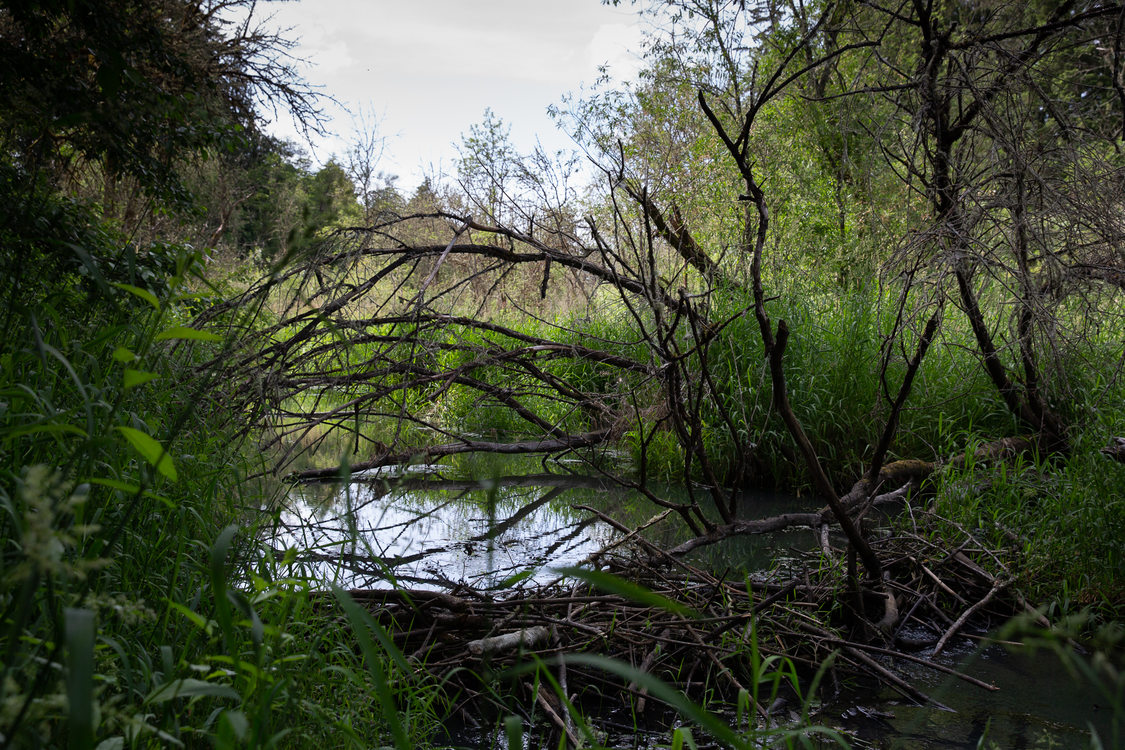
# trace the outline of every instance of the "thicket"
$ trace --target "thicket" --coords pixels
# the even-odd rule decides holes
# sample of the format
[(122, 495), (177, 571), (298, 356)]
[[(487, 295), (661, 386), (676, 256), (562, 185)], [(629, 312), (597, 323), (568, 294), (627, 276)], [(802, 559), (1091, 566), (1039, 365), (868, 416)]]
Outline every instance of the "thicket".
[[(1101, 620), (1119, 619), (1125, 569), (1125, 471), (1098, 451), (1124, 430), (1120, 112), (1123, 37), (1119, 9), (1096, 3), (1005, 3), (979, 8), (913, 2), (902, 15), (873, 4), (801, 5), (688, 2), (654, 5), (668, 34), (654, 34), (641, 80), (562, 104), (556, 113), (599, 167), (601, 181), (581, 191), (576, 158), (516, 154), (492, 112), (462, 141), (459, 185), (423, 184), (408, 201), (377, 168), (378, 139), (361, 132), (351, 154), (316, 171), (260, 131), (257, 108), (273, 100), (316, 128), (315, 99), (288, 66), (286, 40), (233, 20), (253, 3), (54, 1), (0, 6), (0, 302), (4, 306), (0, 362), (0, 742), (5, 746), (279, 745), (386, 737), (402, 748), (426, 741), (450, 708), (450, 695), (423, 680), (377, 621), (349, 598), (311, 594), (296, 553), (271, 550), (261, 538), (277, 514), (275, 472), (373, 466), (529, 447), (584, 458), (664, 508), (697, 538), (737, 524), (741, 489), (769, 486), (820, 496), (875, 495), (881, 469), (896, 458), (921, 459), (934, 469), (915, 491), (956, 529), (1004, 553), (1028, 596), (1069, 614), (1091, 604)], [(647, 687), (729, 743), (751, 742), (651, 679), (593, 660)], [(1008, 463), (974, 463), (979, 444), (1030, 435), (1032, 448)], [(764, 685), (796, 677), (788, 662), (755, 664)], [(585, 450), (609, 442), (631, 451), (629, 467)], [(689, 500), (660, 497), (660, 482), (687, 483)], [(482, 688), (502, 713), (506, 700), (487, 679)]]

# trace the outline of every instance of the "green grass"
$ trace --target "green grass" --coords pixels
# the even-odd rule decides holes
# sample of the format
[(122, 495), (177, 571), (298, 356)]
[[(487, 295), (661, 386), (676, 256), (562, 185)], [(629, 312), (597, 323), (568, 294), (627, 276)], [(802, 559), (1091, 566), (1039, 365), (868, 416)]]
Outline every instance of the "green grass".
[[(303, 747), (317, 742), (367, 747), (370, 737), (395, 728), (395, 714), (360, 697), (377, 694), (379, 670), (406, 685), (390, 653), (356, 653), (348, 627), (331, 618), (292, 559), (278, 559), (258, 541), (275, 487), (243, 478), (262, 469), (235, 436), (241, 427), (225, 407), (224, 384), (193, 367), (229, 343), (181, 328), (187, 320), (182, 300), (193, 258), (171, 247), (164, 249), (180, 271), (157, 284), (142, 277), (115, 280), (101, 264), (105, 276), (84, 287), (78, 275), (53, 279), (51, 295), (9, 287), (8, 309), (15, 310), (0, 356), (0, 732), (0, 743), (16, 747)], [(432, 699), (401, 695), (412, 711), (397, 726), (412, 745), (434, 730), (439, 712)], [(105, 246), (88, 247), (91, 262), (122, 251), (107, 238)]]
[(1120, 540), (1125, 539), (1125, 467), (1100, 454), (1097, 450), (1106, 444), (1108, 434), (1120, 434), (1123, 415), (1104, 415), (1108, 418), (1085, 427), (1075, 437), (1071, 455), (1067, 457), (1027, 457), (1010, 463), (991, 466), (969, 465), (962, 469), (943, 472), (937, 485), (936, 511), (974, 531), (989, 547), (1008, 551), (1011, 564), (1031, 602), (1055, 603), (1064, 613), (1091, 606), (1103, 618), (1116, 619), (1125, 613), (1125, 556)]

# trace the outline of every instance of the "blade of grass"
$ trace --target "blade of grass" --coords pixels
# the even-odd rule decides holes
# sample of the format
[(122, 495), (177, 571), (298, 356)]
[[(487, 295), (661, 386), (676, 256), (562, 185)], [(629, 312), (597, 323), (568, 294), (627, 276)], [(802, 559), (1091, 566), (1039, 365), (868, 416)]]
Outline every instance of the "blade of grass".
[[(377, 699), (382, 710), (382, 717), (390, 729), (395, 747), (399, 750), (409, 750), (413, 747), (400, 720), (394, 694), (387, 679), (383, 664), (383, 656), (389, 656), (395, 663), (407, 667), (405, 659), (383, 630), (367, 611), (358, 605), (348, 592), (333, 585), (333, 593), (347, 617), (375, 683)], [(383, 654), (379, 653), (372, 638), (373, 634), (383, 647)]]
[(93, 686), (95, 629), (93, 612), (87, 609), (67, 608), (64, 615), (67, 652), (67, 670), (66, 685), (68, 706), (67, 717), (70, 750), (87, 750), (93, 747), (94, 735), (94, 707)]

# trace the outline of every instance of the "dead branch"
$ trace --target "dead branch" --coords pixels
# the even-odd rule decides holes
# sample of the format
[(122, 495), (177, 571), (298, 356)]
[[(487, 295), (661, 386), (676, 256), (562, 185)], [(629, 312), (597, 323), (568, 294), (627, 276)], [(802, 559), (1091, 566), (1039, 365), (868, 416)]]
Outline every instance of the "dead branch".
[[(357, 463), (348, 467), (351, 473), (360, 472), (387, 466), (408, 466), (421, 463), (429, 463), (440, 458), (464, 453), (481, 452), (510, 455), (566, 452), (588, 447), (604, 442), (609, 435), (608, 429), (589, 433), (548, 440), (537, 440), (509, 443), (500, 443), (468, 440), (455, 443), (431, 446), (412, 451), (389, 452), (371, 460)], [(292, 481), (311, 481), (341, 479), (341, 468), (326, 469), (313, 469), (291, 473), (288, 478)]]

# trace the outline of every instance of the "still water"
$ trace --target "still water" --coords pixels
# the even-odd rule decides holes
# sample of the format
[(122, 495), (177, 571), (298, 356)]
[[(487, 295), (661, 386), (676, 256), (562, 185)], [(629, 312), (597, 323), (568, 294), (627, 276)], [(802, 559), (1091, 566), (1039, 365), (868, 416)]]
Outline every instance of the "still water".
[[(564, 473), (547, 473), (534, 464), (507, 461), (504, 469), (537, 468), (536, 472), (495, 474), (491, 479), (463, 479), (444, 466), (412, 467), (412, 474), (398, 477), (389, 472), (356, 476), (348, 485), (312, 484), (294, 486), (282, 513), (274, 547), (299, 549), (314, 578), (348, 588), (385, 588), (394, 583), (417, 588), (448, 589), (461, 584), (484, 590), (510, 586), (517, 582), (540, 585), (558, 577), (552, 569), (577, 565), (621, 536), (617, 531), (579, 506), (593, 507), (633, 529), (645, 524), (660, 510), (647, 499), (604, 478)], [(809, 549), (815, 541), (811, 531), (797, 531), (767, 536), (741, 537), (700, 550), (694, 561), (713, 570), (762, 571), (791, 558), (791, 549)], [(813, 509), (815, 504), (786, 496), (760, 494), (743, 498), (742, 518), (765, 517), (778, 513)], [(690, 536), (684, 525), (672, 517), (646, 531), (647, 539), (667, 547)], [(659, 493), (669, 500), (687, 501), (686, 489), (664, 487)]]
[[(313, 578), (348, 588), (386, 588), (390, 586), (449, 590), (466, 585), (478, 590), (505, 589), (548, 583), (558, 577), (553, 568), (577, 565), (619, 538), (619, 533), (579, 506), (596, 508), (634, 529), (644, 524), (659, 511), (649, 501), (602, 478), (544, 471), (538, 462), (512, 460), (493, 467), (489, 480), (464, 479), (482, 472), (453, 471), (448, 467), (413, 467), (409, 475), (387, 473), (356, 476), (346, 485), (312, 484), (292, 488), (273, 546), (303, 550), (301, 560)], [(1013, 654), (997, 646), (982, 648), (967, 640), (939, 657), (947, 664), (1001, 688), (991, 693), (917, 666), (891, 665), (923, 691), (955, 710), (950, 712), (911, 705), (890, 693), (831, 696), (814, 721), (849, 732), (858, 747), (932, 748), (1093, 748), (1091, 731), (1096, 731), (1106, 747), (1113, 747), (1112, 698), (1085, 681), (1072, 679), (1051, 651)], [(740, 538), (702, 549), (693, 562), (709, 569), (759, 575), (783, 565), (817, 544), (810, 530)], [(746, 495), (739, 516), (749, 518), (813, 509), (810, 502), (777, 495)], [(668, 546), (688, 537), (683, 525), (670, 519), (645, 533), (654, 542)], [(655, 747), (668, 740), (667, 730), (621, 739), (620, 747)], [(688, 490), (666, 487), (661, 492), (667, 499), (684, 500)]]
[(550, 568), (577, 565), (613, 540), (617, 532), (584, 512), (573, 510), (571, 503), (588, 502), (591, 496), (612, 495), (612, 484), (591, 478), (547, 474), (496, 478), (482, 481), (450, 479), (434, 473), (428, 475), (391, 478), (367, 477), (344, 486), (312, 484), (294, 488), (282, 517), (283, 531), (276, 544), (311, 552), (305, 556), (316, 578), (348, 588), (386, 588), (393, 583), (412, 588), (449, 589), (463, 584), (481, 590), (502, 588), (518, 580), (542, 584), (556, 577)]

